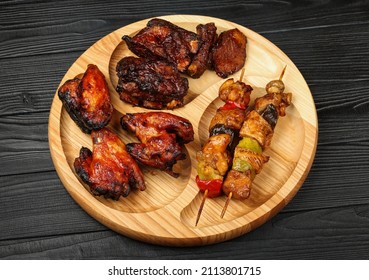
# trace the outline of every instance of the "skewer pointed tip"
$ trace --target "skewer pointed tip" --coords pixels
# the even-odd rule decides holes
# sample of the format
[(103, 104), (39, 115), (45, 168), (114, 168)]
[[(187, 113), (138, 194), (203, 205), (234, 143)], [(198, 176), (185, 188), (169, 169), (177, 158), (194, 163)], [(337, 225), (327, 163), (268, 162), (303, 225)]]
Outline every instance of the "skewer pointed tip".
[(283, 69), (280, 75), (279, 80), (282, 80), (283, 77), (287, 66), (287, 64), (286, 64)]
[(199, 208), (196, 220), (195, 226), (197, 226), (198, 223), (203, 209), (205, 201), (207, 197), (208, 193), (208, 189), (206, 189), (204, 193), (204, 195)]
[(234, 193), (230, 192), (228, 196), (224, 206), (222, 210), (221, 217), (222, 219), (224, 216), (230, 201), (232, 197), (232, 194)]

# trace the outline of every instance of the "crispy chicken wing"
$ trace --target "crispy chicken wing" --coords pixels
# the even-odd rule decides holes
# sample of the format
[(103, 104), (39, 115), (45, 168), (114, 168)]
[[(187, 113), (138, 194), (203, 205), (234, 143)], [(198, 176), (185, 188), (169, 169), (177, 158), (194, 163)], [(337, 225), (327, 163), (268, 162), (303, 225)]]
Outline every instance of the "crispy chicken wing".
[(216, 27), (214, 23), (208, 23), (204, 25), (200, 24), (196, 27), (197, 33), (201, 41), (200, 47), (198, 51), (193, 58), (192, 61), (187, 70), (188, 75), (189, 75), (193, 78), (199, 78), (206, 70), (211, 68), (211, 49), (217, 38)]
[(122, 38), (126, 43), (129, 49), (135, 54), (141, 57), (151, 58), (156, 57), (167, 60), (175, 65), (180, 72), (185, 72), (191, 61), (193, 54), (197, 53), (200, 43), (200, 41), (196, 33), (191, 32), (162, 19), (155, 18), (149, 21), (146, 27), (141, 30), (133, 37), (126, 35)]
[(220, 34), (212, 50), (213, 67), (217, 75), (222, 78), (226, 78), (230, 75), (235, 73), (240, 70), (243, 66), (245, 62), (246, 58), (246, 48), (247, 38), (242, 32), (237, 29), (232, 29), (223, 32)]
[(144, 58), (140, 58), (129, 56), (119, 61), (116, 68), (119, 79), (117, 87), (117, 91), (123, 101), (130, 103), (136, 106), (141, 106), (152, 109), (162, 109), (164, 108), (171, 109), (182, 106), (184, 98), (188, 91), (188, 80), (182, 77), (174, 66), (163, 60), (156, 60)]
[(126, 150), (125, 144), (121, 141), (117, 135), (106, 128), (91, 132), (93, 144), (93, 151), (82, 146), (79, 157), (74, 160), (74, 167), (76, 172), (82, 180), (90, 187), (91, 191), (94, 195), (103, 195), (107, 198), (118, 200), (120, 196), (126, 197), (132, 188), (141, 190), (145, 190), (145, 184), (143, 176), (136, 162)]
[(103, 74), (96, 65), (89, 64), (86, 71), (81, 79), (75, 78), (67, 81), (58, 89), (58, 95), (64, 106), (71, 117), (84, 133), (89, 133), (93, 130), (99, 129), (105, 126), (110, 121), (113, 111), (113, 107), (111, 103), (108, 85)]
[(162, 170), (175, 177), (179, 175), (172, 170), (173, 166), (178, 160), (182, 160), (186, 157), (183, 151), (183, 144), (193, 141), (194, 137), (194, 133), (192, 125), (189, 121), (181, 117), (169, 113), (161, 112), (149, 112), (145, 113), (126, 114), (121, 119), (121, 124), (124, 129), (134, 133), (141, 143), (133, 143), (127, 144), (127, 150), (135, 159), (143, 164)]

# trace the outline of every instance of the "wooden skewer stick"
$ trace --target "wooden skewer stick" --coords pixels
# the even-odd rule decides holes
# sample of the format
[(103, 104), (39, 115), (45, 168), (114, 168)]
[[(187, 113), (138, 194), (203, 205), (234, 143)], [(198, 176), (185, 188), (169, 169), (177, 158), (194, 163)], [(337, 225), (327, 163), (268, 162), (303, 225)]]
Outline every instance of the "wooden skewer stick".
[(287, 66), (286, 64), (282, 71), (280, 75), (279, 80), (282, 80), (283, 77)]
[(243, 68), (240, 75), (239, 81), (242, 82), (245, 71), (245, 68)]
[(221, 217), (222, 218), (223, 218), (228, 206), (230, 201), (232, 197), (232, 194), (234, 193), (230, 192), (228, 196), (224, 206), (222, 210)]
[(198, 223), (203, 209), (205, 201), (207, 197), (208, 193), (208, 189), (206, 189), (204, 193), (204, 195), (201, 203), (199, 208), (196, 220), (195, 226), (197, 226)]
[[(223, 218), (227, 209), (228, 206), (233, 194), (232, 193), (231, 191), (228, 196), (224, 206), (221, 213), (221, 218)], [(279, 80), (282, 80), (283, 77), (287, 66), (286, 64), (282, 71), (280, 75)], [(244, 68), (243, 67), (240, 79), (242, 81), (243, 76), (244, 72)]]

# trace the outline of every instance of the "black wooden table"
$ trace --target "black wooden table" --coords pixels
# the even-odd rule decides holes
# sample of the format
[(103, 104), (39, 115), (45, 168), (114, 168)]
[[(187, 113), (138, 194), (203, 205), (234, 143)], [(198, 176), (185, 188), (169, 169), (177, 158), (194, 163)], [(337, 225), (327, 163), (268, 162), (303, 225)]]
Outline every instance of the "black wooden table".
[[(161, 1), (157, 0), (139, 1), (0, 1), (0, 243), (0, 258), (7, 259), (271, 259), (369, 259), (369, 8), (368, 1), (208, 1)], [(113, 232), (90, 217), (69, 195), (60, 181), (51, 160), (48, 141), (48, 118), (52, 99), (62, 77), (75, 60), (93, 43), (116, 29), (142, 19), (169, 14), (193, 14), (217, 17), (238, 23), (255, 31), (273, 42), (291, 58), (304, 76), (315, 99), (319, 122), (319, 136), (316, 157), (306, 181), (290, 204), (263, 226), (239, 238), (206, 247), (182, 248), (162, 247), (139, 242)]]

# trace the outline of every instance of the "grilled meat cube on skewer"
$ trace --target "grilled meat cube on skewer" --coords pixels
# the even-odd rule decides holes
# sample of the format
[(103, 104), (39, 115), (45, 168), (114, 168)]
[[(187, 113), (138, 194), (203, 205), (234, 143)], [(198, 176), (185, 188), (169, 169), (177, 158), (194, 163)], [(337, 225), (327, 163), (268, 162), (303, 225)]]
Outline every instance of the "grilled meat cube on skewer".
[(172, 109), (183, 105), (184, 98), (188, 91), (188, 80), (182, 77), (174, 66), (163, 60), (156, 60), (144, 58), (139, 58), (131, 56), (122, 58), (118, 63), (116, 69), (119, 79), (117, 87), (117, 91), (120, 95), (121, 100), (130, 103), (134, 105), (152, 109)]
[(138, 162), (162, 170), (175, 177), (180, 176), (172, 170), (173, 166), (179, 160), (183, 160), (186, 156), (183, 150), (183, 145), (194, 140), (194, 133), (192, 125), (189, 121), (181, 117), (169, 113), (161, 112), (148, 112), (146, 113), (138, 113), (130, 114), (128, 113), (121, 118), (121, 124), (124, 129), (134, 133), (141, 143), (131, 143), (127, 144), (127, 150)]
[[(223, 83), (219, 89), (219, 95), (220, 99), (230, 105), (236, 106), (244, 110), (246, 109), (250, 101), (250, 94), (253, 89), (251, 86), (244, 83), (240, 81), (235, 82), (233, 78), (230, 78)], [(243, 74), (242, 72), (241, 77)]]
[(126, 197), (132, 188), (141, 190), (145, 190), (145, 184), (143, 176), (137, 164), (126, 150), (125, 144), (121, 141), (117, 135), (106, 128), (91, 132), (93, 147), (92, 151), (84, 147), (81, 148), (79, 157), (75, 159), (74, 164), (75, 171), (82, 180), (89, 186), (92, 193), (98, 196), (103, 195), (107, 198), (118, 200), (120, 196)]
[(67, 81), (58, 89), (58, 95), (64, 106), (71, 117), (84, 133), (89, 133), (93, 130), (96, 130), (104, 127), (110, 121), (113, 111), (113, 107), (111, 103), (108, 85), (103, 74), (96, 65), (89, 64), (86, 71), (81, 79), (75, 78)]

